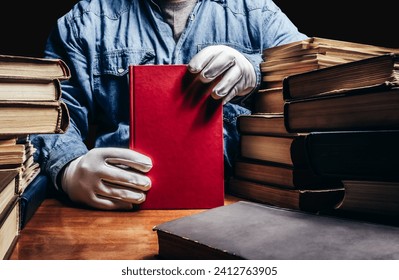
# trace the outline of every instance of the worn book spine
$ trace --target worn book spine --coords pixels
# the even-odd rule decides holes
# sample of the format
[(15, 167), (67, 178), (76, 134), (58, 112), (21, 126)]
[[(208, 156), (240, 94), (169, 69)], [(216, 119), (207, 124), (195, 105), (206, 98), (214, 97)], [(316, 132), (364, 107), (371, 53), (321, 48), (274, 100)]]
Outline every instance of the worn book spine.
[[(9, 135), (23, 135), (41, 133), (63, 133), (68, 129), (70, 121), (69, 112), (66, 104), (61, 100), (56, 101), (47, 101), (43, 102), (35, 101), (0, 101), (0, 107), (3, 108), (0, 115), (0, 123), (3, 122), (9, 124), (4, 126), (0, 126), (0, 135), (4, 136)], [(29, 125), (30, 117), (30, 113), (35, 116), (36, 122)], [(48, 118), (41, 117), (40, 113), (41, 111), (46, 112)], [(15, 122), (14, 126), (10, 126), (10, 122)], [(10, 114), (14, 115), (10, 121)], [(42, 118), (39, 121), (39, 116)]]
[(7, 206), (0, 214), (0, 259), (8, 259), (12, 252), (15, 246), (17, 240), (19, 236), (19, 196), (16, 194), (13, 198), (7, 205)]
[(308, 139), (306, 146), (310, 166), (314, 173), (326, 177), (333, 177), (342, 179), (363, 180), (373, 180), (377, 181), (382, 180), (399, 181), (399, 173), (397, 167), (397, 160), (399, 157), (399, 130), (385, 130), (381, 131), (369, 130), (364, 131), (314, 132), (308, 135)]
[(46, 198), (48, 193), (48, 183), (49, 181), (47, 176), (43, 174), (39, 174), (26, 188), (22, 193), (20, 197), (20, 206), (21, 210), (20, 217), (20, 229), (23, 229), (33, 216), (41, 204)]
[(64, 61), (60, 59), (50, 58), (45, 58), (24, 56), (10, 55), (0, 55), (0, 76), (9, 77), (29, 78), (33, 77), (38, 78), (44, 78), (66, 80), (70, 78), (71, 76), (70, 68), (68, 66)]
[(342, 188), (341, 180), (325, 176), (316, 175), (310, 167), (300, 168), (283, 165), (269, 162), (239, 158), (235, 160), (234, 167), (234, 176), (250, 181), (268, 184), (278, 186), (282, 188), (293, 189), (317, 189), (336, 188)]
[(399, 80), (397, 71), (398, 55), (393, 53), (380, 55), (358, 60), (347, 63), (343, 63), (329, 67), (290, 75), (286, 76), (283, 80), (283, 96), (284, 100), (294, 100), (315, 97), (325, 95), (334, 95), (356, 89), (384, 86), (394, 87), (399, 85)]
[(336, 95), (286, 101), (284, 107), (284, 116), (285, 126), (288, 132), (295, 133), (303, 133), (327, 131), (342, 131), (365, 130), (380, 130), (399, 129), (399, 114), (397, 109), (399, 104), (399, 87), (383, 91), (375, 90), (356, 90)]
[(335, 187), (333, 188), (329, 188), (309, 189), (305, 187), (301, 189), (289, 189), (279, 186), (264, 183), (260, 183), (238, 178), (232, 178), (229, 182), (229, 186), (228, 191), (232, 194), (252, 201), (259, 202), (280, 207), (315, 212), (313, 211), (330, 210), (334, 209), (336, 205), (342, 201), (344, 194), (344, 189)]

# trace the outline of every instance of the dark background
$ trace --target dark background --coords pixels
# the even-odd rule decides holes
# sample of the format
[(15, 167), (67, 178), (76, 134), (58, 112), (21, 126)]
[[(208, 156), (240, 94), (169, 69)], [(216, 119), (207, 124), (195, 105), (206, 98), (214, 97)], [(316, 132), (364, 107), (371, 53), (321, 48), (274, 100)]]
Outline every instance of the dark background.
[[(328, 0), (309, 0), (305, 1), (291, 0), (275, 0), (275, 2), (290, 18), (296, 24), (300, 30), (310, 36), (314, 36), (378, 45), (382, 46), (399, 48), (399, 37), (397, 15), (399, 0), (386, 0), (372, 1), (373, 6), (364, 1), (338, 0), (334, 1)], [(51, 29), (55, 24), (57, 19), (64, 14), (75, 4), (78, 0), (66, 0), (50, 1), (38, 0), (34, 1), (22, 0), (0, 5), (0, 54), (26, 55), (33, 56), (42, 56), (46, 39)]]

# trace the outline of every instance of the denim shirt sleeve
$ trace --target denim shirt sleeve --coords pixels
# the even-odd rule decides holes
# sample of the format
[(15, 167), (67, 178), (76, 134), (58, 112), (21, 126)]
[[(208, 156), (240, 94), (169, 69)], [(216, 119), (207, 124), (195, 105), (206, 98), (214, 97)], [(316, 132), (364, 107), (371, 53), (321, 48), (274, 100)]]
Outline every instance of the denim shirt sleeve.
[[(33, 144), (37, 149), (34, 155), (35, 160), (41, 164), (41, 170), (49, 175), (55, 187), (60, 190), (60, 187), (57, 183), (57, 176), (64, 166), (72, 160), (84, 154), (88, 151), (84, 141), (88, 133), (89, 124), (88, 123), (91, 100), (90, 90), (87, 90), (89, 80), (87, 71), (81, 71), (87, 68), (87, 63), (85, 57), (79, 53), (74, 45), (73, 35), (73, 31), (67, 23), (68, 17), (63, 17), (59, 22), (55, 29), (50, 35), (46, 46), (45, 57), (58, 58), (62, 59), (67, 63), (71, 70), (71, 80), (61, 82), (62, 90), (62, 100), (67, 104), (70, 114), (70, 125), (67, 131), (63, 134), (49, 134), (31, 135), (31, 140)], [(70, 40), (66, 41), (67, 36)]]

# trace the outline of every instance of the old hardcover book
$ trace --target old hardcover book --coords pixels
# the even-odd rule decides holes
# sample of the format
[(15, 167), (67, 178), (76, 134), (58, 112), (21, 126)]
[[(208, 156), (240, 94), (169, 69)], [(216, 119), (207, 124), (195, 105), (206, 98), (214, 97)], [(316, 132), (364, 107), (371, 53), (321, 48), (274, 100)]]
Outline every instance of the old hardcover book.
[(0, 101), (0, 135), (21, 135), (47, 133), (64, 133), (69, 125), (69, 113), (66, 105), (63, 101), (60, 100), (56, 101), (45, 101), (41, 102), (37, 101)]
[(0, 77), (13, 78), (17, 77), (22, 78), (34, 78), (55, 79), (64, 80), (69, 79), (71, 75), (70, 70), (66, 63), (59, 59), (55, 59), (32, 57), (21, 56), (5, 55), (0, 55)]
[(25, 145), (21, 144), (17, 144), (13, 145), (10, 145), (0, 146), (0, 168), (11, 167), (21, 166), (24, 160), (25, 149)]
[(237, 158), (234, 163), (234, 176), (238, 178), (269, 185), (273, 185), (288, 189), (315, 189), (338, 188), (343, 188), (340, 179), (316, 175), (310, 168), (306, 167), (299, 168), (292, 166), (281, 165), (270, 162), (260, 161), (241, 158)]
[(0, 214), (5, 209), (7, 205), (12, 199), (15, 196), (16, 192), (16, 178), (18, 174), (18, 169), (0, 169)]
[(234, 195), (248, 200), (291, 209), (295, 209), (314, 212), (324, 210), (331, 210), (335, 208), (337, 204), (341, 202), (344, 195), (344, 188), (342, 186), (332, 186), (326, 185), (323, 189), (320, 185), (318, 189), (305, 187), (296, 187), (295, 189), (266, 183), (261, 183), (234, 177), (229, 180), (228, 192)]
[(11, 254), (14, 247), (19, 236), (19, 195), (14, 195), (13, 199), (11, 199), (4, 210), (0, 214), (0, 259), (8, 259)]
[(263, 51), (263, 61), (260, 65), (263, 76), (262, 78), (267, 88), (280, 87), (283, 85), (283, 79), (287, 76), (296, 74), (325, 68), (345, 63), (359, 60), (393, 52), (398, 52), (398, 49), (363, 44), (317, 37), (312, 37), (303, 40), (269, 48)]
[(253, 108), (253, 113), (271, 113), (282, 114), (284, 110), (284, 101), (282, 91), (282, 87), (277, 87), (275, 88), (262, 88), (256, 92), (254, 96), (255, 100)]
[(0, 135), (0, 146), (11, 145), (15, 145), (17, 143), (18, 137), (16, 136), (12, 136)]
[(5, 78), (0, 76), (0, 101), (48, 101), (59, 100), (61, 95), (61, 91), (60, 80), (56, 79), (32, 78)]
[(315, 96), (337, 94), (350, 90), (364, 88), (382, 86), (390, 87), (399, 86), (399, 61), (398, 54), (391, 53), (378, 56), (347, 63), (345, 63), (322, 69), (289, 75), (283, 79), (283, 96), (285, 100), (314, 97)]
[(159, 257), (166, 259), (198, 259), (202, 260), (219, 259), (223, 260), (234, 259), (263, 260), (373, 260), (387, 259), (394, 260), (399, 258), (399, 227), (371, 223), (361, 222), (357, 220), (340, 218), (275, 207), (258, 203), (241, 201), (232, 204), (215, 208), (160, 224), (154, 227), (158, 237), (159, 251)]
[(364, 131), (343, 131), (315, 132), (308, 134), (307, 138), (306, 147), (310, 165), (314, 173), (326, 177), (334, 177), (344, 180), (395, 181), (399, 181), (399, 173), (397, 167), (397, 160), (399, 157), (399, 131), (395, 130), (382, 131), (370, 130)]
[(340, 57), (353, 60), (366, 58), (367, 57), (376, 56), (397, 51), (397, 49), (367, 44), (358, 43), (347, 41), (318, 37), (310, 37), (306, 39), (270, 48), (263, 50), (263, 55), (266, 61), (280, 56), (285, 58), (290, 57), (298, 57), (305, 55), (323, 54), (332, 57)]
[(305, 146), (305, 141), (306, 135), (287, 135), (283, 136), (273, 135), (261, 135), (241, 134), (240, 143), (240, 155), (245, 158), (272, 162), (289, 166), (304, 167), (309, 166)]
[(186, 65), (145, 65), (141, 66), (130, 66), (130, 85), (131, 107), (130, 134), (130, 148), (151, 157), (153, 162), (153, 167), (148, 174), (152, 182), (152, 187), (147, 193), (146, 201), (139, 206), (143, 209), (169, 209), (210, 208), (223, 205), (224, 201), (224, 179), (223, 144), (222, 103), (211, 98), (210, 93), (211, 85), (195, 80), (195, 76), (189, 73)]
[(49, 186), (49, 180), (47, 176), (43, 174), (38, 174), (27, 186), (20, 196), (20, 229), (23, 229), (33, 216), (36, 212), (39, 207), (46, 198), (48, 194)]
[(378, 181), (356, 180), (343, 180), (345, 191), (345, 195), (341, 203), (335, 208), (346, 212), (350, 212), (373, 215), (377, 216), (397, 219), (399, 216), (399, 181)]
[(249, 115), (240, 115), (237, 119), (237, 127), (240, 133), (245, 134), (268, 135), (286, 136), (287, 135), (296, 135), (295, 133), (293, 134), (288, 133), (285, 127), (284, 120), (284, 114), (258, 113), (254, 113)]
[(19, 166), (20, 171), (17, 179), (17, 193), (19, 194), (23, 193), (25, 189), (32, 180), (37, 176), (40, 171), (40, 165), (33, 160), (33, 155), (36, 150), (28, 138), (19, 139), (19, 143), (24, 146), (24, 152), (22, 158), (22, 162)]
[(287, 131), (294, 133), (304, 133), (321, 131), (377, 130), (399, 129), (399, 112), (397, 109), (399, 105), (399, 88), (386, 89), (377, 87), (373, 88), (353, 90), (342, 93), (315, 98), (309, 98), (287, 101), (284, 107), (284, 118)]

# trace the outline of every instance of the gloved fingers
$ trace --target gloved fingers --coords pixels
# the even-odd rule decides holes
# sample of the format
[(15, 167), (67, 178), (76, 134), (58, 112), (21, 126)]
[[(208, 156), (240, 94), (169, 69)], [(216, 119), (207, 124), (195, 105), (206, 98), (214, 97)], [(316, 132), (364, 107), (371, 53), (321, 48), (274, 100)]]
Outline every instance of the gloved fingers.
[(92, 207), (95, 208), (105, 210), (130, 210), (133, 208), (133, 204), (122, 200), (109, 197), (105, 197), (100, 195), (96, 196), (94, 196), (91, 200), (86, 202), (87, 205)]
[(254, 87), (247, 87), (247, 82), (246, 84), (245, 76), (239, 75), (240, 71), (233, 67), (225, 74), (223, 78), (215, 87), (212, 91), (211, 96), (215, 99), (219, 99), (223, 98), (223, 104), (225, 104), (236, 96), (245, 95), (249, 93)]
[(204, 83), (208, 83), (212, 81), (216, 78), (220, 76), (227, 71), (227, 70), (233, 68), (236, 63), (236, 61), (234, 57), (227, 55), (223, 53), (221, 53), (217, 56), (216, 56), (205, 66), (200, 75), (200, 80)]
[(219, 55), (223, 50), (215, 48), (215, 46), (211, 46), (203, 49), (195, 55), (193, 56), (188, 64), (188, 69), (190, 72), (195, 74), (201, 72), (205, 66), (213, 60), (215, 56)]
[(225, 98), (230, 94), (230, 95), (234, 94), (233, 98), (238, 92), (239, 90), (240, 85), (242, 88), (243, 84), (242, 78), (243, 76), (241, 69), (238, 67), (232, 67), (225, 73), (223, 77), (217, 84), (213, 89), (211, 95), (214, 99), (218, 99)]
[(132, 204), (139, 204), (145, 201), (146, 196), (144, 192), (133, 188), (125, 187), (122, 185), (115, 184), (115, 183), (102, 180), (99, 185), (96, 192), (96, 197), (105, 199), (107, 198), (113, 200), (113, 204), (116, 201), (122, 202), (126, 202)]
[(129, 188), (144, 191), (148, 191), (151, 187), (151, 181), (149, 177), (139, 174), (135, 173), (137, 174), (119, 174), (116, 176), (111, 177), (113, 178), (102, 178), (102, 180), (111, 183)]
[(122, 168), (115, 166), (109, 166), (106, 172), (101, 173), (101, 179), (108, 182), (123, 186), (130, 188), (146, 191), (151, 188), (151, 181), (149, 177), (137, 172), (133, 171), (132, 169)]
[(209, 47), (202, 50), (192, 58), (188, 65), (189, 71), (193, 73), (197, 73), (201, 72), (199, 76), (200, 81), (204, 83), (208, 83), (212, 81), (216, 78), (223, 74), (226, 70), (235, 65), (235, 57), (228, 52), (222, 51), (225, 49), (218, 48), (215, 46)]
[(121, 167), (119, 168), (128, 167), (145, 173), (148, 172), (152, 167), (152, 161), (147, 156), (146, 158), (134, 159), (113, 158), (109, 158), (105, 159), (106, 163), (111, 165)]
[(223, 99), (223, 105), (225, 104), (231, 100), (236, 96), (238, 91), (237, 87), (233, 87)]
[(105, 162), (109, 164), (116, 165), (124, 165), (142, 172), (148, 172), (152, 167), (152, 159), (147, 156), (127, 148), (100, 148)]

